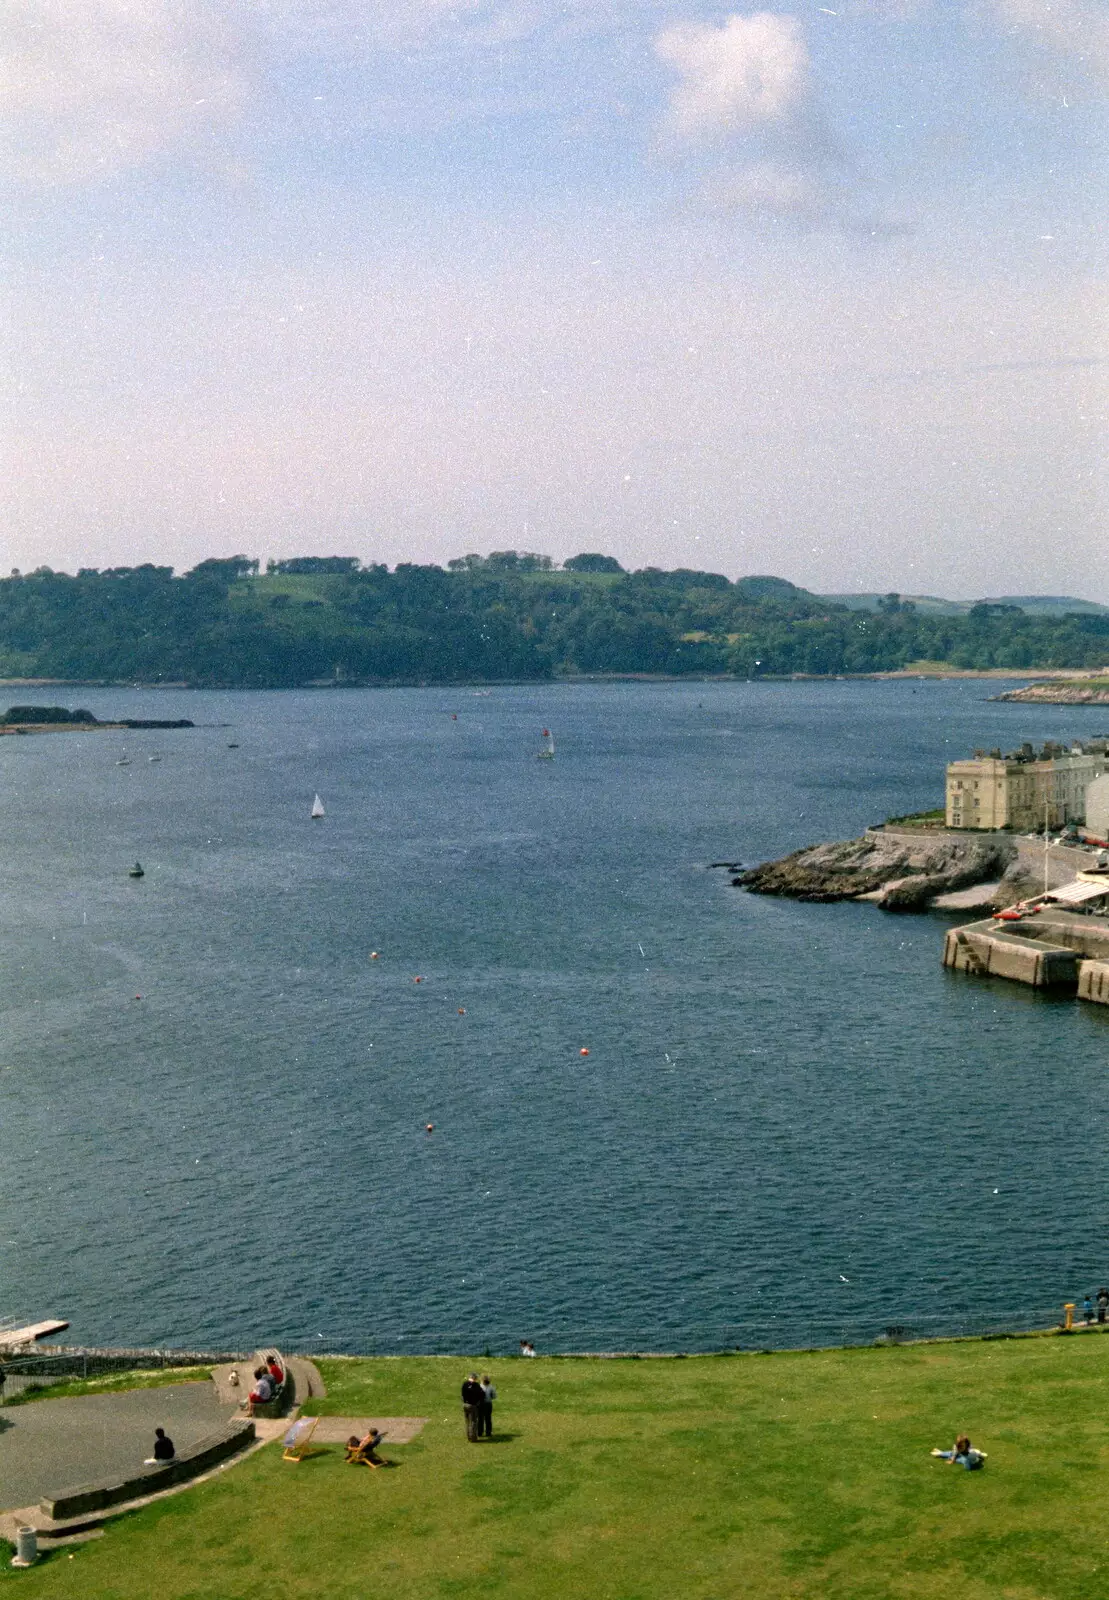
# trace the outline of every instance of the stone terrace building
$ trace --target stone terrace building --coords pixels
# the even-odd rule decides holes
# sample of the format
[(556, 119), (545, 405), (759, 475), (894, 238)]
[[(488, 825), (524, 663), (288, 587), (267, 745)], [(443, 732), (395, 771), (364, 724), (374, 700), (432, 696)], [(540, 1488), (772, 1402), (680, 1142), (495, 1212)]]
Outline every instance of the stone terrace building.
[(1055, 828), (1084, 820), (1087, 788), (1093, 780), (1109, 770), (1108, 740), (1099, 739), (1066, 747), (1048, 742), (1038, 756), (1030, 744), (1004, 755), (1000, 750), (976, 752), (974, 758), (948, 764), (946, 783), (946, 824), (950, 828), (983, 830), (1006, 829), (1018, 832), (1038, 831), (1046, 825)]

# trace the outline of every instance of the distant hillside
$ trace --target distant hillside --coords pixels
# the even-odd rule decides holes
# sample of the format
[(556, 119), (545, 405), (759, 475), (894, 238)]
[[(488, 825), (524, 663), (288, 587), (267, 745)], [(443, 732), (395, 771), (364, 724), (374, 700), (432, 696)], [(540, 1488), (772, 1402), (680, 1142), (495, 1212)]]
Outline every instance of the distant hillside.
[(301, 557), (271, 563), (264, 573), (246, 556), (205, 560), (184, 576), (153, 566), (58, 574), (46, 568), (0, 580), (0, 677), (77, 682), (181, 683), (229, 687), (549, 680), (576, 675), (732, 676), (748, 680), (795, 675), (832, 676), (895, 671), (925, 660), (964, 669), (1032, 670), (1109, 667), (1109, 610), (1086, 603), (1086, 611), (1032, 613), (1007, 602), (958, 605), (924, 596), (909, 603), (898, 596), (851, 597), (852, 609), (769, 574), (739, 578), (690, 569), (625, 571), (601, 552), (586, 552), (558, 571), (547, 556), (506, 551), (460, 557), (447, 566), (365, 564), (353, 556)]
[(773, 576), (749, 576), (736, 579), (735, 590), (747, 599), (758, 601), (767, 600), (790, 601), (801, 599), (808, 601), (816, 601), (830, 598), (818, 596), (781, 578)]
[[(894, 597), (902, 604), (909, 603), (919, 611), (939, 616), (965, 616), (976, 606), (994, 606), (1017, 607), (1030, 615), (1063, 617), (1070, 614), (1093, 615), (1109, 615), (1109, 606), (1087, 600), (1065, 596), (1003, 596), (971, 601), (956, 601), (928, 595), (899, 594)], [(819, 597), (828, 603), (843, 606), (852, 611), (880, 611), (888, 607), (891, 595), (874, 593), (851, 593), (847, 594), (824, 594)]]
[(1069, 614), (1092, 614), (1109, 615), (1109, 607), (1099, 603), (1067, 596), (1007, 596), (996, 600), (991, 599), (981, 603), (1017, 605), (1027, 613), (1049, 616), (1059, 616)]
[[(894, 594), (892, 598), (903, 604), (910, 603), (919, 611), (939, 616), (958, 616), (966, 614), (970, 604), (926, 595)], [(818, 597), (831, 605), (842, 606), (851, 611), (879, 612), (891, 601), (891, 595), (874, 593), (848, 593), (844, 594), (823, 594)]]

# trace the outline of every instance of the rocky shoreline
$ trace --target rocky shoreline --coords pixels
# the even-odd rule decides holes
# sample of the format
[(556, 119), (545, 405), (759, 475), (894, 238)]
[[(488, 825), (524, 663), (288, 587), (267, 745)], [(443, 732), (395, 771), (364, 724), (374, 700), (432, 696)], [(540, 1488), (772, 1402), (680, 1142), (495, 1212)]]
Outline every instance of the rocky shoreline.
[(1053, 681), (1036, 683), (991, 697), (995, 701), (1038, 704), (1081, 705), (1109, 706), (1109, 677), (1099, 680), (1082, 680), (1078, 682)]
[(1015, 841), (996, 835), (983, 838), (930, 830), (898, 832), (877, 828), (869, 830), (860, 838), (809, 846), (778, 860), (739, 872), (731, 881), (749, 892), (820, 903), (865, 899), (887, 910), (924, 911), (943, 895), (983, 885), (984, 903), (1009, 904), (1026, 892), (1026, 869), (1022, 866)]

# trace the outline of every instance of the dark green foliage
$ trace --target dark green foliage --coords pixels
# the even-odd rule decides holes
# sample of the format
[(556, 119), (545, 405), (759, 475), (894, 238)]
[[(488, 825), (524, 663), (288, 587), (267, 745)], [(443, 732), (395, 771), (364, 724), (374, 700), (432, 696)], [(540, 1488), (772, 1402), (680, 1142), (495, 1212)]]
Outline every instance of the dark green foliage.
[(621, 564), (613, 557), (595, 553), (581, 553), (563, 562), (564, 570), (574, 572), (611, 573), (619, 574), (625, 571)]
[(285, 575), (332, 575), (354, 572), (359, 569), (360, 563), (358, 557), (331, 556), (333, 557), (301, 557), (267, 563), (267, 572)]
[(5, 725), (59, 723), (66, 724), (77, 723), (94, 724), (97, 720), (93, 714), (86, 709), (71, 710), (58, 706), (11, 706), (0, 720)]
[[(233, 581), (239, 578), (258, 574), (259, 560), (248, 558), (244, 554), (228, 558), (208, 558), (192, 569), (192, 576), (208, 576)], [(125, 575), (130, 569), (117, 569), (118, 574)]]
[(1032, 615), (1010, 604), (981, 604), (962, 616), (914, 609), (890, 594), (877, 611), (847, 610), (781, 579), (765, 576), (739, 579), (687, 569), (622, 572), (614, 558), (583, 553), (557, 572), (548, 557), (506, 550), (436, 565), (362, 566), (355, 557), (303, 557), (273, 563), (262, 577), (246, 556), (202, 562), (182, 578), (152, 565), (70, 575), (45, 570), (0, 581), (0, 660), (22, 676), (85, 681), (181, 682), (217, 686), (540, 680), (567, 673), (768, 676), (849, 674), (896, 670), (925, 659), (964, 668), (1098, 667), (1109, 663), (1109, 614)]
[(779, 577), (755, 575), (737, 580), (736, 589), (746, 600), (755, 601), (770, 599), (789, 601), (795, 597), (814, 598), (806, 591)]

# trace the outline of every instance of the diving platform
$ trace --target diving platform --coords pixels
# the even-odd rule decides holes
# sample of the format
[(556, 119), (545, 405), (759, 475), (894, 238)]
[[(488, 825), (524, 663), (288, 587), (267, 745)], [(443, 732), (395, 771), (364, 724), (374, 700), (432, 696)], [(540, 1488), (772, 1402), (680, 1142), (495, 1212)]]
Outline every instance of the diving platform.
[(70, 1325), (68, 1321), (59, 1319), (45, 1319), (39, 1322), (14, 1328), (0, 1327), (0, 1352), (7, 1352), (24, 1347), (68, 1329)]

